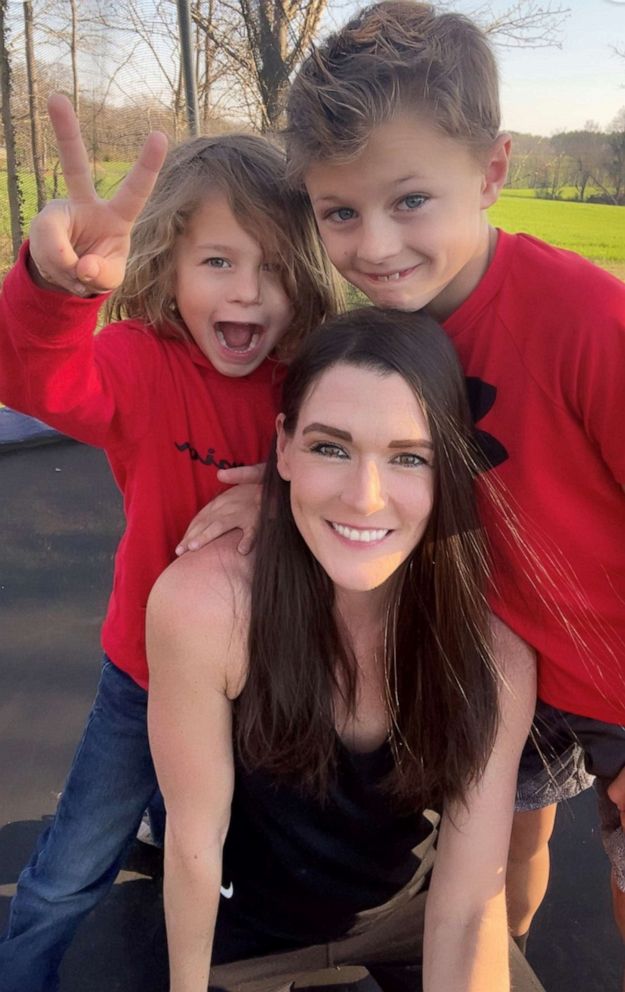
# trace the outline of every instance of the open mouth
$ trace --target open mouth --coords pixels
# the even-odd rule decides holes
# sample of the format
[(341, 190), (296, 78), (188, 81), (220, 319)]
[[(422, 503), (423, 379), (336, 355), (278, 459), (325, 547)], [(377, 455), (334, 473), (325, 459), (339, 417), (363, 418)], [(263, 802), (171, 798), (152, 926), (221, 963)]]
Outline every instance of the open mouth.
[(335, 532), (347, 540), (367, 544), (377, 543), (382, 540), (391, 532), (389, 529), (373, 528), (355, 528), (350, 526), (329, 521), (330, 525)]
[(216, 337), (220, 345), (227, 350), (240, 355), (255, 351), (264, 328), (259, 324), (238, 322), (217, 322), (215, 326)]

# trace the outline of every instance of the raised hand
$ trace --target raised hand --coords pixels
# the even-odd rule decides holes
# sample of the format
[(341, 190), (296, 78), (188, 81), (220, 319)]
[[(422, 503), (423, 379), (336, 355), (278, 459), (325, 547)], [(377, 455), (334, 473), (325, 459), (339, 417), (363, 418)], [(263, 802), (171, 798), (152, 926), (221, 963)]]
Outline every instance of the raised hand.
[(103, 200), (97, 194), (92, 181), (88, 157), (80, 132), (79, 124), (70, 101), (60, 94), (55, 94), (48, 100), (48, 111), (57, 141), (59, 155), (68, 192), (68, 199), (51, 201), (33, 220), (30, 230), (31, 273), (38, 282), (81, 295), (108, 291), (116, 288), (122, 282), (129, 250), (131, 229), (152, 190), (167, 151), (167, 139), (162, 133), (154, 132), (148, 137), (135, 164), (110, 200)]

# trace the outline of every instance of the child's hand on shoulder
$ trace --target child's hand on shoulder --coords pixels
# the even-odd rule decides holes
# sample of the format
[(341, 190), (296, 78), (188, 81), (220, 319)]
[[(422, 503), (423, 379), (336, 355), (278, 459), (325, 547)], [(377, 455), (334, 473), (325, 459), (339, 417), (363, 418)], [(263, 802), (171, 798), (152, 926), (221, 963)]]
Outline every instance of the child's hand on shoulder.
[(97, 195), (92, 179), (88, 156), (80, 133), (79, 124), (70, 101), (59, 93), (49, 98), (48, 111), (57, 140), (58, 150), (68, 193), (67, 199), (50, 201), (33, 221), (30, 230), (30, 273), (39, 285), (60, 289), (83, 296), (113, 290), (122, 283), (129, 249), (132, 226), (151, 192), (167, 151), (167, 138), (157, 131), (148, 137), (135, 164), (110, 200), (103, 200)]
[(190, 524), (176, 549), (176, 554), (180, 556), (186, 552), (197, 550), (231, 530), (242, 529), (242, 536), (237, 548), (240, 553), (245, 555), (251, 551), (255, 543), (256, 529), (260, 505), (262, 479), (265, 466), (260, 464), (218, 471), (218, 477), (221, 482), (226, 482), (234, 487), (218, 496), (198, 512)]

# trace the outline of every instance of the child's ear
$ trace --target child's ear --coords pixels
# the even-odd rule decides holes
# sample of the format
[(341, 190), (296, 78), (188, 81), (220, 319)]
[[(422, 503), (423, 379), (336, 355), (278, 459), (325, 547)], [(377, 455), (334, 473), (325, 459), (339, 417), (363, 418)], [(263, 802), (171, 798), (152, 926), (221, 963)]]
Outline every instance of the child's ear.
[(481, 209), (486, 209), (496, 202), (507, 177), (511, 148), (511, 138), (509, 134), (503, 132), (497, 138), (486, 154), (481, 197)]
[(277, 452), (277, 465), (278, 473), (284, 481), (290, 481), (289, 455), (290, 443), (291, 440), (284, 428), (285, 415), (281, 412), (276, 419), (277, 444), (276, 448)]

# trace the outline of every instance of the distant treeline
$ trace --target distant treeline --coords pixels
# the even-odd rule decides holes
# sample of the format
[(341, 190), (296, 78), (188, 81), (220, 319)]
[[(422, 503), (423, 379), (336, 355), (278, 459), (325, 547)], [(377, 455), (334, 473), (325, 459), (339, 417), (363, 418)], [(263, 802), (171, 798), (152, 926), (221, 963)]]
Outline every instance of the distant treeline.
[[(538, 197), (549, 199), (573, 199), (583, 202), (625, 205), (625, 106), (617, 116), (609, 131), (603, 132), (595, 128), (559, 133), (549, 137), (514, 132), (512, 157), (508, 186), (533, 189)], [(175, 141), (184, 136), (185, 129), (178, 114), (158, 100), (136, 98), (129, 104), (109, 104), (83, 97), (80, 108), (82, 129), (96, 173), (98, 163), (133, 161), (150, 129), (164, 130)], [(16, 114), (15, 134), (18, 160), (23, 172), (34, 172), (29, 114), (25, 112)], [(56, 195), (55, 180), (58, 171), (58, 162), (51, 132), (46, 117), (41, 114), (42, 169), (52, 181), (51, 195)], [(243, 126), (239, 122), (214, 114), (204, 124), (204, 130), (215, 133)], [(4, 165), (0, 147), (0, 169)]]
[(572, 199), (585, 202), (625, 205), (625, 108), (623, 108), (612, 123), (610, 130), (603, 132), (591, 125), (585, 130), (558, 133), (548, 138), (529, 134), (514, 133), (509, 185), (515, 188), (529, 188), (534, 190), (537, 196), (548, 199)]

